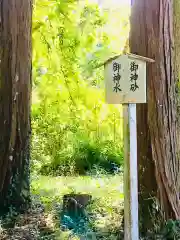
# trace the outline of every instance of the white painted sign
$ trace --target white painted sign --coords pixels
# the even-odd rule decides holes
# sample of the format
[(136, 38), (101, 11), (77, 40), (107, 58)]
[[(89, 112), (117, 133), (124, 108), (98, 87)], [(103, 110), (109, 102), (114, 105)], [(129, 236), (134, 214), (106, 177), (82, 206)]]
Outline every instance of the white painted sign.
[(136, 55), (130, 54), (118, 56), (108, 60), (105, 64), (105, 76), (106, 98), (106, 102), (110, 104), (136, 103), (146, 103), (146, 62), (154, 62), (154, 60)]

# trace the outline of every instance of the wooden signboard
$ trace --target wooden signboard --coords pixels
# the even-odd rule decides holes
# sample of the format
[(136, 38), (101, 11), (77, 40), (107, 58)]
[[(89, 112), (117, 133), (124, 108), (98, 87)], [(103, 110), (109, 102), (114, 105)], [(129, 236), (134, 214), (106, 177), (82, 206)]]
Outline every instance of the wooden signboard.
[(106, 102), (109, 104), (120, 104), (126, 103), (124, 104), (133, 103), (146, 103), (146, 62), (152, 62), (152, 60), (148, 58), (143, 57), (131, 54), (118, 56), (108, 60), (105, 64), (105, 76), (106, 98)]

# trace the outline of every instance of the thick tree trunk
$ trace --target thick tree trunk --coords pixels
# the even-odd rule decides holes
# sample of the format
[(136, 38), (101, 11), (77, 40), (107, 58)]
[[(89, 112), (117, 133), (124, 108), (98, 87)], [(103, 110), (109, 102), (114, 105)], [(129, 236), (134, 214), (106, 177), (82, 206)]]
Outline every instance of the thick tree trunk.
[[(176, 87), (176, 91), (177, 99), (176, 97), (177, 103), (177, 114), (178, 120), (177, 118), (178, 124), (178, 142), (180, 145), (180, 1), (178, 0), (174, 0), (174, 37), (175, 55), (174, 59), (175, 65), (175, 69)], [(180, 150), (180, 147), (179, 148)]]
[(29, 154), (30, 132), (30, 116), (31, 82), (31, 28), (32, 6), (32, 0), (1, 0), (0, 3), (0, 206), (10, 206), (19, 207), (25, 204), (29, 201)]
[[(140, 186), (140, 205), (144, 213), (143, 218), (144, 227), (148, 228), (151, 218), (152, 210), (149, 202), (152, 197), (158, 197), (160, 205), (160, 209), (166, 219), (169, 218), (180, 219), (179, 182), (180, 165), (177, 154), (178, 147), (177, 144), (177, 118), (175, 90), (176, 84), (174, 70), (174, 50), (173, 27), (173, 0), (133, 0), (131, 23), (130, 46), (131, 52), (155, 59), (155, 64), (149, 64), (147, 69), (148, 97), (148, 104), (139, 104), (137, 109), (138, 123), (138, 143)], [(147, 204), (144, 203), (149, 199)]]

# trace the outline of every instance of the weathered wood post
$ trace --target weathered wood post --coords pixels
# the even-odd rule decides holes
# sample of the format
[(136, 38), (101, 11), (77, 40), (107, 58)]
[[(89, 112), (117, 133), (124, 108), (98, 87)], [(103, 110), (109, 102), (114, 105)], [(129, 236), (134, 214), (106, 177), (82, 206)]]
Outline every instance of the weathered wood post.
[(136, 103), (146, 103), (146, 62), (154, 62), (154, 60), (140, 56), (131, 54), (125, 54), (127, 55), (116, 56), (112, 58), (105, 62), (105, 74), (106, 96), (106, 100), (108, 104), (123, 104), (123, 114), (124, 122), (123, 126), (124, 134), (123, 132), (124, 140), (124, 240), (138, 240), (139, 238), (138, 204), (138, 192), (137, 159), (137, 137), (136, 114)]

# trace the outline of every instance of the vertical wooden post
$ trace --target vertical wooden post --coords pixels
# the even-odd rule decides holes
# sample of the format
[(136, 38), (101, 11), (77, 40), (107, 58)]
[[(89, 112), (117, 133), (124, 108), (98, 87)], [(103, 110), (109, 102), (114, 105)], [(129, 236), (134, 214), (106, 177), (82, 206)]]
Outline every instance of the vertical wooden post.
[(137, 160), (137, 136), (136, 115), (136, 104), (123, 104), (123, 115), (124, 143), (124, 240), (139, 240), (138, 214), (138, 195)]

